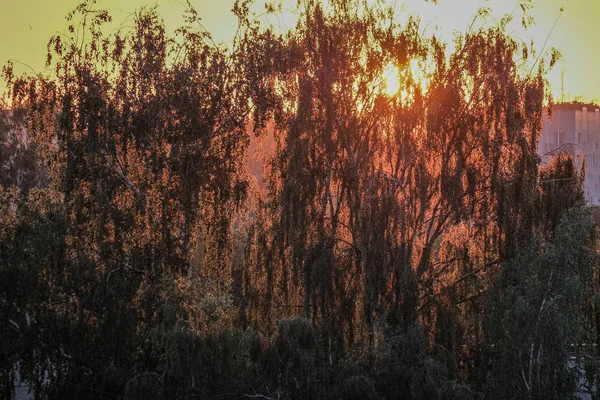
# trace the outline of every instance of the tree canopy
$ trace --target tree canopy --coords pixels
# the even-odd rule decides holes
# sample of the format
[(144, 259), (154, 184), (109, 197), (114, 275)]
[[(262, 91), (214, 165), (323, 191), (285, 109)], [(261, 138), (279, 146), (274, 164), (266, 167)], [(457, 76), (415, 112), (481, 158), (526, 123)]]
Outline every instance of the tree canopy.
[[(583, 169), (563, 154), (542, 168), (537, 151), (544, 108), (552, 103), (544, 76), (557, 60), (557, 52), (536, 55), (531, 44), (522, 43), (506, 33), (511, 15), (493, 24), (477, 24), (487, 11), (476, 14), (468, 31), (456, 34), (453, 52), (433, 35), (427, 36), (415, 16), (402, 25), (395, 20), (393, 7), (355, 0), (299, 1), (297, 26), (279, 34), (251, 14), (251, 1), (237, 1), (232, 11), (238, 18), (239, 30), (231, 45), (216, 44), (200, 22), (201, 15), (189, 5), (180, 28), (169, 36), (156, 8), (138, 10), (133, 27), (107, 31), (112, 16), (88, 0), (67, 16), (67, 32), (49, 39), (47, 63), (53, 74), (15, 76), (9, 63), (3, 70), (9, 89), (0, 125), (1, 142), (0, 223), (0, 391), (9, 398), (19, 380), (26, 383), (39, 398), (343, 398), (462, 399), (497, 398), (567, 398), (574, 392), (586, 362), (589, 382), (593, 382), (598, 337), (596, 228), (583, 201)], [(266, 139), (273, 145), (265, 157), (261, 176), (251, 176), (248, 165), (250, 143)], [(386, 89), (386, 69), (398, 71), (398, 91)]]

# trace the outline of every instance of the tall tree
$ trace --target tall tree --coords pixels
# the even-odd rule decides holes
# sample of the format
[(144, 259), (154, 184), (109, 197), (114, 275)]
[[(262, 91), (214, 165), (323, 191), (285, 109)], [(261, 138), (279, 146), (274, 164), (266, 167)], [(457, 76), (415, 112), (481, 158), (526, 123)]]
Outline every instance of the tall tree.
[[(213, 42), (191, 7), (185, 15), (185, 23), (172, 38), (166, 35), (164, 25), (155, 8), (141, 10), (134, 15), (134, 26), (108, 34), (111, 17), (105, 10), (96, 10), (94, 1), (86, 1), (68, 15), (68, 33), (54, 35), (48, 43), (47, 66), (54, 71), (54, 76), (15, 77), (10, 64), (5, 69), (12, 109), (28, 111), (27, 130), (50, 167), (48, 188), (23, 206), (3, 191), (3, 205), (14, 217), (3, 222), (2, 273), (7, 279), (25, 269), (35, 283), (19, 279), (18, 291), (34, 290), (50, 294), (47, 300), (21, 302), (18, 293), (8, 289), (2, 305), (19, 333), (39, 338), (39, 342), (29, 343), (29, 363), (21, 363), (23, 377), (33, 383), (39, 395), (52, 392), (57, 397), (75, 381), (97, 393), (119, 393), (129, 378), (147, 369), (153, 370), (160, 361), (155, 352), (164, 345), (162, 337), (184, 319), (193, 327), (201, 327), (200, 314), (178, 297), (186, 285), (193, 285), (204, 296), (230, 296), (232, 240), (231, 227), (236, 208), (245, 200), (247, 187), (243, 156), (249, 140), (245, 125), (251, 112), (259, 106), (265, 71), (255, 68), (242, 51), (244, 36), (237, 37), (233, 50)], [(241, 32), (254, 29), (247, 17), (247, 3), (239, 2), (236, 7)], [(37, 238), (27, 225), (38, 226), (49, 239)], [(4, 366), (9, 374), (15, 363)], [(165, 374), (169, 365), (160, 366)]]
[[(456, 38), (456, 51), (447, 58), (444, 44), (434, 37), (424, 38), (415, 18), (403, 27), (395, 22), (392, 9), (379, 5), (370, 6), (357, 1), (335, 1), (324, 4), (314, 1), (304, 3), (298, 26), (283, 38), (283, 50), (273, 55), (279, 60), (275, 86), (281, 98), (276, 112), (278, 147), (271, 161), (263, 212), (255, 227), (246, 279), (250, 318), (261, 323), (294, 307), (326, 330), (338, 349), (358, 343), (373, 345), (375, 335), (385, 326), (404, 331), (416, 323), (434, 324), (445, 311), (457, 316), (456, 306), (475, 301), (487, 284), (486, 275), (496, 270), (499, 262), (514, 256), (518, 243), (529, 240), (534, 229), (538, 190), (536, 145), (541, 126), (541, 115), (544, 96), (544, 63), (537, 64), (536, 75), (525, 74), (515, 55), (527, 54), (527, 47), (510, 38), (504, 31), (511, 18), (507, 17), (491, 28), (478, 28), (475, 21), (487, 12), (482, 10), (467, 33)], [(399, 69), (400, 89), (392, 95), (385, 91), (383, 73), (389, 64)], [(454, 237), (461, 229), (467, 236)]]

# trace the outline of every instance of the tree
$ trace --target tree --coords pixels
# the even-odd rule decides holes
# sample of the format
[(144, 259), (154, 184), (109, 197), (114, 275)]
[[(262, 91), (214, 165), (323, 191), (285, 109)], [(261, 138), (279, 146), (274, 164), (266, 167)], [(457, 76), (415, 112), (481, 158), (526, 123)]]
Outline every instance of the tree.
[(545, 221), (548, 233), (553, 233), (565, 211), (579, 203), (583, 203), (585, 200), (584, 189), (585, 173), (585, 160), (578, 172), (574, 159), (568, 154), (560, 153), (553, 156), (548, 164), (540, 168), (540, 206), (542, 214), (541, 218)]
[(565, 398), (573, 393), (582, 371), (577, 365), (569, 362), (569, 356), (576, 350), (574, 346), (592, 342), (585, 316), (586, 308), (586, 295), (593, 284), (592, 277), (598, 261), (594, 246), (594, 225), (587, 210), (575, 206), (563, 214), (552, 239), (548, 241), (540, 240), (529, 247), (521, 250), (519, 255), (504, 266), (493, 289), (488, 294), (488, 307), (486, 333), (493, 368), (489, 371), (487, 392), (494, 398), (521, 398), (526, 399)]
[[(181, 28), (170, 38), (155, 8), (141, 10), (134, 15), (134, 27), (107, 32), (112, 18), (88, 0), (68, 15), (68, 33), (55, 35), (48, 44), (50, 76), (14, 76), (10, 63), (5, 69), (12, 111), (27, 114), (25, 129), (48, 171), (47, 186), (28, 190), (0, 187), (0, 299), (1, 331), (11, 345), (0, 344), (2, 393), (9, 396), (16, 369), (40, 397), (220, 398), (225, 397), (335, 398), (359, 393), (369, 398), (424, 398), (537, 397), (569, 395), (575, 378), (567, 360), (568, 344), (586, 342), (596, 264), (595, 239), (588, 213), (581, 204), (583, 178), (570, 159), (560, 158), (540, 170), (536, 151), (546, 93), (544, 74), (556, 61), (557, 53), (530, 56), (533, 49), (506, 34), (510, 15), (493, 25), (479, 23), (487, 16), (484, 8), (473, 20), (468, 31), (456, 36), (452, 54), (435, 36), (425, 36), (416, 17), (401, 26), (388, 6), (356, 0), (307, 1), (298, 4), (298, 25), (282, 35), (262, 26), (247, 0), (234, 3), (240, 29), (231, 46), (215, 44), (191, 6)], [(250, 135), (271, 135), (276, 149), (266, 163), (263, 184), (252, 186), (245, 161)], [(401, 82), (395, 94), (386, 87), (385, 73), (396, 69)], [(18, 157), (0, 160), (22, 176), (27, 169), (9, 161), (29, 154), (17, 145)]]
[[(263, 86), (262, 75), (238, 48), (246, 40), (240, 36), (232, 53), (224, 46), (216, 45), (201, 25), (192, 7), (185, 14), (185, 23), (172, 38), (166, 36), (162, 21), (155, 8), (136, 11), (134, 27), (106, 35), (110, 14), (94, 8), (94, 1), (86, 1), (68, 15), (68, 32), (49, 39), (47, 66), (55, 71), (55, 76), (14, 77), (10, 63), (5, 70), (12, 110), (27, 110), (27, 131), (49, 165), (49, 187), (32, 195), (52, 199), (49, 205), (35, 197), (23, 203), (4, 191), (3, 206), (15, 217), (4, 221), (2, 274), (10, 278), (25, 269), (30, 280), (16, 286), (25, 293), (30, 289), (50, 297), (25, 300), (7, 287), (2, 306), (11, 320), (17, 322), (19, 334), (37, 338), (8, 356), (5, 374), (19, 361), (23, 377), (29, 381), (38, 395), (95, 397), (99, 393), (119, 393), (132, 376), (154, 370), (160, 365), (156, 353), (163, 343), (160, 337), (176, 327), (180, 319), (190, 320), (190, 326), (200, 326), (193, 307), (184, 307), (185, 301), (178, 297), (170, 299), (191, 284), (204, 295), (229, 296), (230, 283), (231, 225), (235, 211), (246, 198), (247, 183), (242, 158), (248, 142), (246, 123)], [(238, 3), (241, 32), (253, 29), (246, 17), (245, 3)], [(39, 223), (40, 236), (26, 225)], [(173, 300), (179, 307), (161, 306)], [(168, 364), (159, 373), (168, 375)]]
[[(303, 315), (325, 329), (327, 352), (339, 355), (356, 345), (373, 348), (377, 334), (387, 326), (405, 331), (421, 321), (445, 338), (442, 313), (450, 313), (449, 325), (464, 324), (467, 337), (455, 340), (477, 341), (481, 325), (474, 326), (465, 304), (475, 304), (487, 286), (487, 275), (496, 272), (499, 263), (514, 256), (520, 243), (528, 241), (535, 229), (538, 192), (536, 142), (541, 128), (545, 63), (540, 62), (535, 75), (526, 74), (514, 55), (528, 49), (504, 33), (510, 16), (491, 28), (477, 28), (475, 19), (470, 30), (456, 38), (457, 49), (447, 60), (442, 42), (421, 36), (418, 20), (413, 19), (405, 26), (396, 25), (391, 8), (352, 1), (332, 1), (326, 6), (318, 2), (305, 2), (297, 27), (282, 39), (282, 50), (271, 55), (276, 58), (275, 88), (280, 97), (275, 110), (277, 150), (271, 161), (267, 189), (249, 247), (250, 258), (245, 278), (248, 320), (259, 327), (286, 313), (289, 307), (302, 310)], [(402, 89), (392, 96), (383, 91), (382, 73), (389, 63), (399, 68)], [(466, 230), (465, 242), (457, 243), (456, 232)]]

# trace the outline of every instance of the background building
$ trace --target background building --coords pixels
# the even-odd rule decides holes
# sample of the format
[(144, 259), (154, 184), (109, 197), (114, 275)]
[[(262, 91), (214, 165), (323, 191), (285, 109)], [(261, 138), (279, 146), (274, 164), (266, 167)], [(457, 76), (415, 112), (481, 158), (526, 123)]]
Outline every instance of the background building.
[(600, 105), (575, 102), (571, 103), (560, 103), (553, 106), (551, 118), (545, 111), (543, 119), (543, 131), (539, 141), (538, 151), (542, 159), (542, 163), (547, 163), (552, 155), (558, 152), (570, 152), (580, 167), (584, 159), (586, 160), (586, 166), (584, 187), (586, 200), (591, 205), (600, 205)]

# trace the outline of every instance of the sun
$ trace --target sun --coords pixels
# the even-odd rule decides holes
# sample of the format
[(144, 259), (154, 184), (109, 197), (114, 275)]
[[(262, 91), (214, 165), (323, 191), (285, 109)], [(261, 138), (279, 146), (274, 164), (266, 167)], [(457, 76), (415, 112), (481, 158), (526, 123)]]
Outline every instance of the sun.
[(386, 94), (390, 97), (398, 97), (402, 102), (411, 100), (415, 93), (416, 87), (420, 88), (422, 94), (427, 93), (429, 84), (429, 78), (421, 62), (416, 59), (412, 59), (405, 65), (400, 68), (391, 62), (386, 65), (381, 74), (381, 86), (382, 92)]
[(385, 67), (382, 74), (384, 87), (386, 94), (391, 97), (397, 94), (400, 88), (400, 81), (399, 70), (397, 66), (390, 62)]

